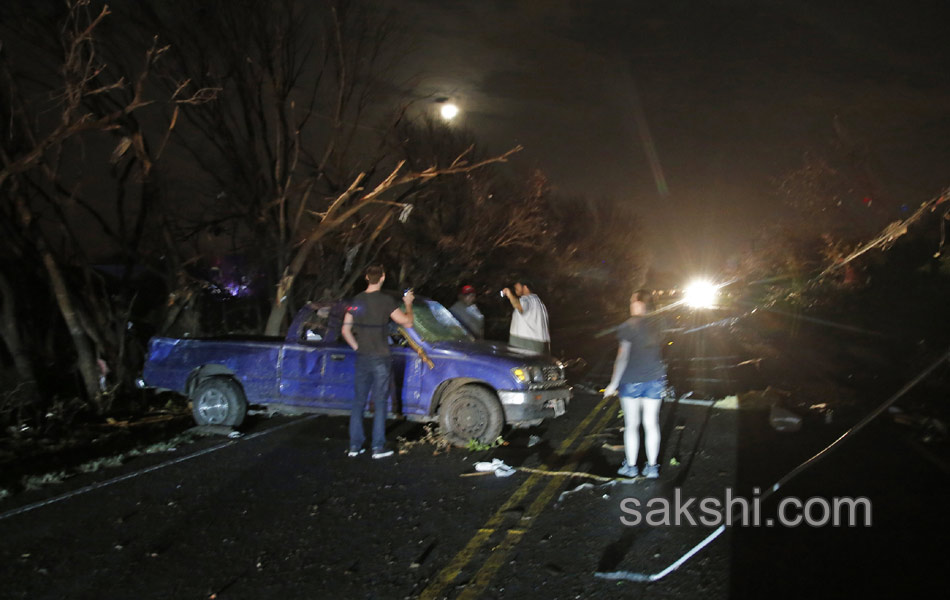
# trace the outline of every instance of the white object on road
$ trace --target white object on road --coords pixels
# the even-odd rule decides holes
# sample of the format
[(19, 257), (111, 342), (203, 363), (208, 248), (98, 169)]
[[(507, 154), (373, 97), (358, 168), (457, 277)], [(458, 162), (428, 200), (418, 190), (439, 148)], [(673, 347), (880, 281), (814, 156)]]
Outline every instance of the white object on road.
[(489, 462), (477, 462), (474, 464), (476, 471), (483, 472), (493, 471), (497, 477), (506, 477), (515, 473), (516, 469), (506, 464), (501, 460), (496, 458)]

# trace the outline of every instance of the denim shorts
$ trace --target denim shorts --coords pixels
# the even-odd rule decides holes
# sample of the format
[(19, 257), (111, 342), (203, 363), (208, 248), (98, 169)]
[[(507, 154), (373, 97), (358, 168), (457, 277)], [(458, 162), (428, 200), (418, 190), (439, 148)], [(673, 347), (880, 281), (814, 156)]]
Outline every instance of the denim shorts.
[(666, 378), (661, 378), (649, 381), (633, 383), (622, 383), (619, 389), (619, 396), (631, 398), (649, 398), (660, 399), (665, 391), (667, 384)]

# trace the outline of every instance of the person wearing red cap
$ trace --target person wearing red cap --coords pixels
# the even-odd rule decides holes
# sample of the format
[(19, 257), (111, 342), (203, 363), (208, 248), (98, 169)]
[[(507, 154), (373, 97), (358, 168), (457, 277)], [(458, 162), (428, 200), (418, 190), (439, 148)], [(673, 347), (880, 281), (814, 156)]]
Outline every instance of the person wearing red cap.
[(482, 339), (484, 336), (484, 317), (475, 303), (476, 293), (475, 288), (470, 285), (463, 285), (458, 296), (458, 301), (449, 308), (450, 312), (462, 323), (465, 328), (471, 332), (476, 339)]

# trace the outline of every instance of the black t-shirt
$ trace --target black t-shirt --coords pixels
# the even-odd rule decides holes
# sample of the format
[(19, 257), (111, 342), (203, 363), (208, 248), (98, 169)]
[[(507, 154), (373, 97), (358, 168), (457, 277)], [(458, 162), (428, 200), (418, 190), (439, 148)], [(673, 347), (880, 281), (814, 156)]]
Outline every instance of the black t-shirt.
[(630, 342), (630, 352), (626, 367), (621, 377), (621, 383), (638, 383), (663, 378), (666, 374), (665, 366), (662, 361), (659, 336), (657, 330), (657, 324), (640, 317), (631, 317), (620, 326), (617, 331), (617, 340)]
[(363, 355), (384, 356), (390, 354), (387, 336), (390, 315), (398, 306), (397, 300), (387, 295), (379, 292), (361, 292), (355, 296), (348, 307), (347, 312), (353, 315), (354, 324), (353, 330), (358, 342), (358, 353)]

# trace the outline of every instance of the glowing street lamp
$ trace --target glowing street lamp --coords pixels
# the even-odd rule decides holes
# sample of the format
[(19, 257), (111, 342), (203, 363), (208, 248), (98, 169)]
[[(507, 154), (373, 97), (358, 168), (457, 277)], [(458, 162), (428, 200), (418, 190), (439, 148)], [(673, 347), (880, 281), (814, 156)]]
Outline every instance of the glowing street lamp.
[(690, 307), (700, 309), (715, 308), (720, 286), (707, 279), (696, 279), (687, 285), (684, 289), (683, 302)]
[(459, 109), (457, 105), (450, 103), (443, 103), (440, 109), (440, 113), (443, 119), (447, 121), (450, 121), (456, 117), (459, 113)]

